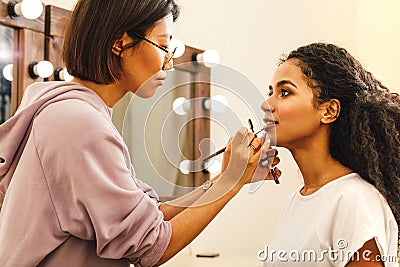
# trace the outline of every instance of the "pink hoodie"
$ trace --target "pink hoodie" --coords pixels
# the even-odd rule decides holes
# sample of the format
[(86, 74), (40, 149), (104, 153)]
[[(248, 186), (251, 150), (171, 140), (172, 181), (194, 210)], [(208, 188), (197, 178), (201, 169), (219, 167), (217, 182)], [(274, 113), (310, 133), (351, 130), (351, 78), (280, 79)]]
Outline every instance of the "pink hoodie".
[(160, 258), (168, 245), (172, 231), (171, 224), (163, 220), (163, 215), (158, 209), (158, 197), (150, 187), (136, 179), (127, 149), (120, 135), (111, 122), (111, 111), (95, 92), (77, 83), (58, 82), (34, 83), (27, 88), (20, 107), (13, 117), (0, 126), (0, 191), (5, 197), (0, 216), (0, 267), (30, 266), (66, 266), (70, 267), (91, 266), (101, 267), (128, 266), (133, 263), (137, 266), (153, 266)]

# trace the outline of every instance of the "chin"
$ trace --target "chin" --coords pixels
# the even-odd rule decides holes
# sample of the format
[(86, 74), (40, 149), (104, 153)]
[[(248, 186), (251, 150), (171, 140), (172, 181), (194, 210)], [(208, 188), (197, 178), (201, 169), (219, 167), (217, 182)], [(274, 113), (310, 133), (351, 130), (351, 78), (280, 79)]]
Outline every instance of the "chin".
[(148, 98), (153, 97), (157, 90), (160, 86), (153, 83), (148, 82), (139, 87), (135, 93), (138, 96), (142, 98)]

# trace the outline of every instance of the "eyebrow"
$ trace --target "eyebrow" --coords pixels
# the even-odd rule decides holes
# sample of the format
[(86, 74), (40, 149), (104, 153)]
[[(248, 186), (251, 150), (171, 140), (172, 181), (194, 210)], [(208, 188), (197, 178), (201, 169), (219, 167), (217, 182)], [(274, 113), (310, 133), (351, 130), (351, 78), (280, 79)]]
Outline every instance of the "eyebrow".
[[(284, 86), (282, 85), (288, 84), (296, 88), (297, 90), (297, 87), (292, 81), (288, 80), (282, 80), (277, 83), (277, 87)], [(272, 85), (269, 85), (269, 90), (273, 90), (273, 89)]]

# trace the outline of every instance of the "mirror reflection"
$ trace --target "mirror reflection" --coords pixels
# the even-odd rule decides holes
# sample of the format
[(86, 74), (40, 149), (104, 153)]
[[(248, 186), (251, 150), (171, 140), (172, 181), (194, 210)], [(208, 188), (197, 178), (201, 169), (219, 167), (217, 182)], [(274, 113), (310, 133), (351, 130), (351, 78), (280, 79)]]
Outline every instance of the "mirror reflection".
[[(185, 161), (191, 160), (193, 143), (190, 123), (192, 114), (190, 105), (191, 93), (191, 81), (192, 77), (190, 72), (175, 69), (174, 71), (169, 72), (165, 84), (159, 88), (154, 96), (145, 100), (132, 94), (127, 95), (114, 107), (113, 118), (115, 124), (120, 126), (123, 138), (128, 147), (133, 165), (136, 171), (136, 176), (154, 188), (160, 197), (167, 199), (177, 197), (191, 190), (193, 186), (193, 174), (185, 171)], [(122, 114), (126, 106), (126, 113), (122, 122), (119, 118)]]
[(0, 25), (0, 125), (9, 118), (11, 117), (11, 83), (13, 79), (13, 29), (2, 25)]

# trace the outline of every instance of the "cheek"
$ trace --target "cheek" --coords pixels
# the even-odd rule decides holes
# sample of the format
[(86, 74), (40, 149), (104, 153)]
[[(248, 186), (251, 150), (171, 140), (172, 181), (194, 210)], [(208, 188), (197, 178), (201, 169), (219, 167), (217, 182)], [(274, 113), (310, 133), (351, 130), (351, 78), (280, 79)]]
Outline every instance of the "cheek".
[(140, 66), (139, 66), (142, 70), (147, 72), (150, 76), (155, 74), (162, 69), (163, 65), (164, 56), (162, 51), (159, 51), (159, 49), (155, 50), (154, 48), (150, 47), (149, 49), (145, 49), (141, 55), (140, 58)]
[(295, 122), (299, 121), (299, 122), (306, 117), (308, 117), (311, 112), (312, 108), (309, 106), (304, 105), (300, 104), (296, 104), (296, 105), (287, 106), (283, 107), (284, 106), (280, 107), (279, 112), (279, 116), (281, 120)]
[(298, 104), (290, 107), (282, 107), (279, 111), (279, 120), (281, 125), (284, 129), (286, 133), (296, 133), (300, 135), (306, 134), (309, 131), (313, 131), (319, 124), (319, 118), (314, 107), (309, 105), (302, 104)]
[(134, 84), (138, 85), (142, 84), (154, 75), (158, 73), (162, 68), (163, 62), (163, 58), (161, 54), (156, 52), (150, 48), (141, 47), (143, 49), (139, 49), (132, 54), (129, 59), (125, 61), (124, 67), (124, 71), (134, 80)]

